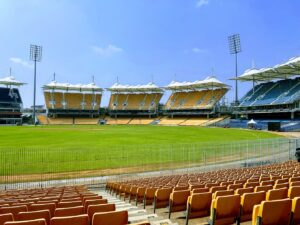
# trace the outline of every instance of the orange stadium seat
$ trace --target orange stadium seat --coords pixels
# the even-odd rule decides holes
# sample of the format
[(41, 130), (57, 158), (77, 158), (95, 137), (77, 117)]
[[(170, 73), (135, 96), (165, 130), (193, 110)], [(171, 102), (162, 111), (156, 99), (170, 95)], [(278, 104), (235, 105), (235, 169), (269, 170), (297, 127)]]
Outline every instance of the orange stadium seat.
[(37, 219), (33, 220), (19, 221), (15, 221), (5, 222), (5, 225), (46, 225), (46, 223), (45, 219)]
[(55, 217), (51, 218), (51, 220), (50, 225), (83, 225), (89, 225), (89, 220), (88, 215), (84, 214), (84, 215), (71, 216), (65, 217)]
[(75, 206), (77, 207), (61, 208), (56, 208), (54, 214), (55, 217), (63, 217), (79, 215), (84, 214), (84, 207), (82, 206)]
[(259, 204), (263, 201), (265, 200), (266, 194), (266, 193), (262, 191), (260, 192), (250, 193), (246, 193), (241, 196), (241, 208), (240, 221), (242, 222), (251, 220), (254, 206)]
[(91, 221), (93, 216), (96, 213), (102, 212), (106, 212), (115, 211), (116, 209), (115, 204), (101, 204), (97, 205), (89, 205), (87, 209), (87, 213), (90, 219)]
[(252, 221), (253, 225), (284, 225), (284, 224), (288, 225), (290, 220), (291, 214), (292, 204), (292, 200), (288, 199), (279, 199), (281, 200), (264, 201), (259, 205), (255, 205), (253, 211)]
[(12, 213), (8, 213), (4, 214), (0, 214), (0, 225), (4, 225), (6, 221), (7, 222), (10, 221), (14, 221), (14, 217)]
[(18, 213), (21, 212), (27, 212), (28, 210), (27, 206), (23, 205), (24, 206), (17, 206), (1, 207), (0, 210), (0, 214), (4, 214), (11, 213), (13, 214), (14, 218), (17, 218)]
[(112, 212), (109, 212), (95, 213), (92, 220), (92, 225), (104, 225), (108, 224), (115, 225), (124, 225), (128, 224), (128, 212), (126, 211), (116, 211)]
[(165, 207), (169, 205), (169, 199), (170, 195), (172, 192), (172, 188), (161, 188), (163, 189), (158, 189), (155, 194), (154, 203), (154, 214), (157, 208), (161, 208)]
[(221, 224), (219, 225), (226, 224), (231, 224), (239, 220), (240, 208), (240, 195), (227, 195), (229, 196), (224, 196), (216, 197), (218, 198), (212, 200), (211, 208), (210, 223), (212, 225)]
[(174, 212), (186, 210), (187, 202), (187, 200), (190, 195), (190, 191), (188, 190), (184, 190), (180, 191), (175, 191), (171, 193), (169, 200), (170, 200), (169, 207), (169, 218), (171, 217), (171, 213)]
[(23, 212), (19, 212), (17, 216), (17, 220), (22, 221), (27, 220), (44, 219), (45, 219), (47, 225), (50, 225), (50, 218), (51, 218), (49, 210), (42, 210), (40, 211), (35, 211)]
[(29, 207), (29, 211), (36, 211), (45, 210), (49, 210), (51, 217), (55, 216), (54, 215), (54, 212), (56, 207), (55, 203), (45, 203), (43, 204), (31, 204)]
[(300, 224), (300, 197), (295, 197), (292, 201), (292, 208), (291, 223), (289, 224), (296, 225)]
[(107, 204), (108, 203), (107, 199), (93, 199), (91, 200), (87, 200), (84, 202), (84, 206), (85, 212), (87, 212), (88, 206), (91, 205)]
[(204, 193), (202, 193), (194, 194), (188, 197), (187, 203), (187, 207), (186, 224), (187, 225), (190, 218), (195, 218), (200, 217), (209, 216), (211, 203), (212, 201), (212, 193), (208, 192)]
[(266, 199), (268, 201), (273, 200), (277, 200), (287, 198), (288, 190), (287, 188), (283, 188), (281, 189), (276, 189), (270, 190), (267, 192)]

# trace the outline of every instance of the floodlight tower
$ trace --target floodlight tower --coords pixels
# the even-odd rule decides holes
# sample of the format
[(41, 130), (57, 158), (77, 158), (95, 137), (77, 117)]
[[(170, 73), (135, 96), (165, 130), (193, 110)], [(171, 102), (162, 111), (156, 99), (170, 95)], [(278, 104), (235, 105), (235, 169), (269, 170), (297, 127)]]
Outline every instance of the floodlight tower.
[(36, 63), (41, 61), (42, 57), (42, 46), (34, 45), (31, 44), (30, 47), (30, 60), (33, 61), (34, 61), (34, 87), (33, 104), (33, 117), (34, 125), (36, 125), (35, 117), (36, 111)]
[[(235, 56), (235, 76), (237, 79), (238, 75), (238, 60), (237, 56), (242, 50), (241, 51), (240, 35), (238, 34), (233, 34), (235, 35), (230, 35), (228, 38), (229, 44), (229, 48), (230, 54), (234, 54)], [(235, 105), (238, 105), (239, 102), (238, 97), (238, 82), (239, 81), (235, 80)]]

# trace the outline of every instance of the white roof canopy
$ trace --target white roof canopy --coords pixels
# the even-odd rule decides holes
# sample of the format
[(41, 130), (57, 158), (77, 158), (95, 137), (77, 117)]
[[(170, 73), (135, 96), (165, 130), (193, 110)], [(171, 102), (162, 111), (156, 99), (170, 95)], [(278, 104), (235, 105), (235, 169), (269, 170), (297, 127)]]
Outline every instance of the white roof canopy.
[(0, 84), (5, 85), (20, 86), (25, 85), (23, 84), (27, 84), (25, 83), (17, 80), (12, 76), (7, 76), (9, 77), (0, 78)]
[(295, 76), (300, 75), (300, 57), (295, 57), (288, 60), (288, 61), (281, 64), (275, 65), (274, 67), (270, 68), (254, 69), (250, 69), (246, 70), (243, 74), (236, 78), (232, 78), (231, 80), (250, 81), (268, 81), (278, 79), (286, 79)]
[(230, 87), (224, 83), (223, 83), (213, 76), (210, 76), (203, 80), (199, 80), (192, 82), (179, 82), (173, 81), (168, 85), (165, 88), (165, 89), (170, 90), (187, 90), (202, 89), (206, 89), (223, 88), (227, 89)]
[(124, 85), (117, 83), (116, 83), (109, 88), (106, 89), (112, 92), (156, 92), (160, 93), (164, 90), (153, 83), (149, 83), (145, 85)]
[(45, 90), (56, 90), (73, 91), (80, 91), (78, 92), (85, 91), (91, 91), (102, 92), (103, 90), (103, 89), (95, 85), (95, 83), (85, 84), (87, 85), (81, 84), (77, 84), (75, 85), (67, 83), (59, 83), (55, 81), (53, 81), (48, 84), (44, 85), (43, 88)]

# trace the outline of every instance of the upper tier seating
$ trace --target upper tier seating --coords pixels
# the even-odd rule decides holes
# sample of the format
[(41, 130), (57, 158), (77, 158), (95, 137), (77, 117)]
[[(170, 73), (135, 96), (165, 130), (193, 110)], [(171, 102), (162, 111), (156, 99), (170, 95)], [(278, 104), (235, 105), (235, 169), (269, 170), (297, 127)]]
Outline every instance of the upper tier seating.
[(45, 90), (44, 94), (46, 105), (48, 109), (59, 109), (80, 110), (95, 110), (99, 109), (101, 101), (102, 94), (100, 93), (76, 93), (68, 92), (64, 93), (60, 92), (46, 92)]
[(177, 110), (186, 109), (184, 110), (193, 109), (209, 109), (213, 108), (216, 103), (226, 94), (227, 90), (228, 89), (216, 89), (214, 90), (207, 90), (195, 91), (191, 91), (173, 92), (169, 98), (165, 106), (166, 111), (167, 110)]
[(291, 79), (281, 80), (274, 82), (260, 83), (262, 84), (257, 85), (248, 92), (241, 100), (240, 107), (254, 106), (273, 105), (288, 104), (294, 102), (300, 98), (300, 77), (295, 79)]
[(6, 88), (0, 87), (0, 103), (22, 103), (22, 100), (18, 89), (16, 88)]
[(158, 105), (162, 95), (161, 93), (150, 93), (152, 94), (146, 93), (122, 93), (116, 94), (118, 93), (113, 93), (110, 98), (109, 107), (110, 110), (155, 110)]

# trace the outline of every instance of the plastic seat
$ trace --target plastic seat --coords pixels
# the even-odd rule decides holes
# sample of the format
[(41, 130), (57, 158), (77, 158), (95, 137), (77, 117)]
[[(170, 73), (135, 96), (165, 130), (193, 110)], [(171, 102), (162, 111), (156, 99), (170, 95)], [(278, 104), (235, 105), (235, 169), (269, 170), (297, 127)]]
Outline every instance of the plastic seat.
[(289, 183), (282, 183), (274, 185), (273, 189), (278, 189), (285, 188), (289, 188)]
[(241, 208), (240, 221), (242, 222), (251, 220), (253, 211), (253, 207), (258, 204), (265, 200), (266, 194), (266, 193), (262, 191), (263, 192), (247, 193), (243, 194), (241, 197)]
[(45, 219), (46, 223), (47, 224), (49, 225), (50, 223), (50, 218), (51, 218), (49, 210), (42, 210), (40, 211), (36, 211), (22, 212), (18, 213), (18, 214), (16, 219), (19, 221), (30, 220), (41, 219)]
[(235, 190), (235, 194), (243, 195), (245, 193), (251, 193), (255, 190), (254, 189), (253, 187), (250, 187), (246, 188), (239, 188)]
[(215, 193), (216, 191), (220, 191), (227, 190), (227, 187), (225, 186), (213, 186), (215, 187), (211, 187), (210, 190), (211, 193)]
[(135, 199), (135, 197), (138, 187), (136, 186), (132, 186), (134, 187), (131, 187), (129, 195), (129, 202), (130, 204), (131, 200)]
[(14, 218), (17, 218), (18, 213), (21, 212), (27, 212), (28, 210), (27, 206), (11, 206), (7, 207), (1, 207), (0, 210), (0, 214), (4, 214), (11, 213), (13, 214)]
[(169, 201), (170, 195), (172, 192), (172, 188), (165, 188), (161, 189), (158, 189), (155, 194), (154, 201), (154, 214), (157, 208), (161, 208), (165, 207), (169, 205)]
[(138, 204), (139, 203), (143, 202), (143, 201), (146, 189), (145, 187), (139, 187), (137, 190), (135, 200), (137, 206)]
[(250, 183), (245, 183), (244, 186), (244, 188), (247, 188), (252, 187), (254, 190), (255, 187), (260, 185), (259, 182), (248, 182)]
[(292, 201), (292, 209), (291, 224), (297, 225), (300, 224), (300, 197), (295, 197)]
[(288, 198), (292, 199), (296, 197), (300, 197), (300, 187), (296, 186), (292, 187), (290, 187), (288, 191)]
[(61, 208), (56, 208), (54, 213), (54, 217), (63, 217), (79, 215), (84, 214), (84, 207), (82, 206), (75, 206), (77, 207)]
[(55, 203), (48, 203), (46, 204), (33, 204), (29, 206), (29, 211), (36, 211), (45, 210), (49, 210), (51, 218), (52, 217), (54, 216), (54, 212), (56, 207)]
[(12, 213), (7, 213), (5, 214), (0, 214), (0, 225), (4, 225), (4, 223), (10, 221), (14, 221), (14, 217)]
[(144, 203), (144, 210), (146, 206), (147, 205), (151, 205), (153, 203), (156, 190), (158, 189), (156, 188), (147, 188), (145, 192), (143, 203)]
[(85, 212), (87, 212), (88, 206), (91, 205), (107, 204), (108, 203), (107, 199), (95, 199), (93, 200), (86, 200), (84, 204), (84, 208)]
[(274, 180), (267, 180), (269, 181), (264, 181), (260, 182), (260, 186), (265, 186), (270, 185), (274, 186), (275, 182)]
[(240, 207), (240, 195), (230, 195), (228, 196), (222, 196), (218, 197), (212, 201), (211, 207), (210, 224), (213, 225), (221, 225), (232, 224), (237, 221), (239, 221)]
[(102, 196), (92, 195), (94, 196), (87, 196), (83, 197), (83, 205), (85, 201), (90, 200), (103, 199)]
[(96, 213), (100, 212), (104, 212), (115, 211), (116, 209), (115, 204), (101, 204), (97, 205), (89, 205), (87, 211), (88, 217), (89, 215), (90, 220), (92, 220), (93, 215)]
[(190, 191), (188, 190), (185, 190), (181, 191), (176, 191), (172, 192), (170, 196), (169, 213), (169, 218), (171, 217), (171, 213), (173, 212), (182, 211), (186, 210), (187, 204), (187, 200), (190, 195)]
[(261, 192), (262, 191), (267, 192), (269, 190), (273, 189), (273, 186), (271, 185), (265, 185), (263, 186), (256, 186), (254, 190), (254, 192)]
[(37, 201), (36, 204), (45, 204), (54, 203), (56, 208), (57, 206), (59, 201), (57, 200), (39, 200), (41, 201)]
[(84, 215), (71, 216), (67, 217), (55, 217), (51, 218), (51, 220), (50, 225), (89, 225), (89, 220), (88, 215), (84, 214)]
[(33, 220), (19, 221), (15, 221), (5, 222), (5, 225), (46, 225), (46, 223), (45, 219), (37, 219)]
[(288, 190), (287, 188), (282, 188), (284, 189), (276, 189), (270, 190), (267, 192), (266, 199), (268, 201), (273, 200), (277, 200), (287, 198)]
[(99, 213), (95, 213), (92, 220), (92, 225), (124, 225), (128, 224), (128, 212), (126, 211), (116, 211), (112, 212), (107, 212)]
[(187, 204), (187, 210), (186, 221), (186, 225), (188, 225), (188, 223), (189, 219), (194, 218), (209, 216), (210, 211), (210, 207), (212, 200), (212, 193), (208, 192), (204, 193), (200, 193), (194, 194), (188, 197)]
[(241, 183), (239, 184), (234, 184), (228, 185), (227, 189), (230, 190), (235, 190), (241, 188), (243, 188), (243, 184)]
[(197, 189), (193, 189), (191, 192), (191, 194), (202, 193), (209, 192), (209, 188), (195, 188)]
[(281, 200), (264, 201), (259, 205), (255, 205), (253, 210), (252, 223), (254, 225), (288, 225), (290, 220), (292, 204), (292, 200), (288, 199), (279, 199)]
[(59, 202), (57, 206), (57, 208), (66, 208), (71, 207), (82, 206), (82, 204), (83, 206), (82, 201), (76, 201), (72, 202)]
[(220, 191), (216, 191), (214, 194), (213, 192), (212, 199), (215, 199), (220, 196), (233, 195), (234, 195), (234, 190), (222, 190)]
[(294, 181), (290, 183), (290, 187), (295, 186), (300, 186), (300, 181)]
[(191, 191), (195, 189), (202, 188), (206, 187), (205, 186), (205, 184), (196, 184), (194, 185), (190, 185), (190, 189)]

